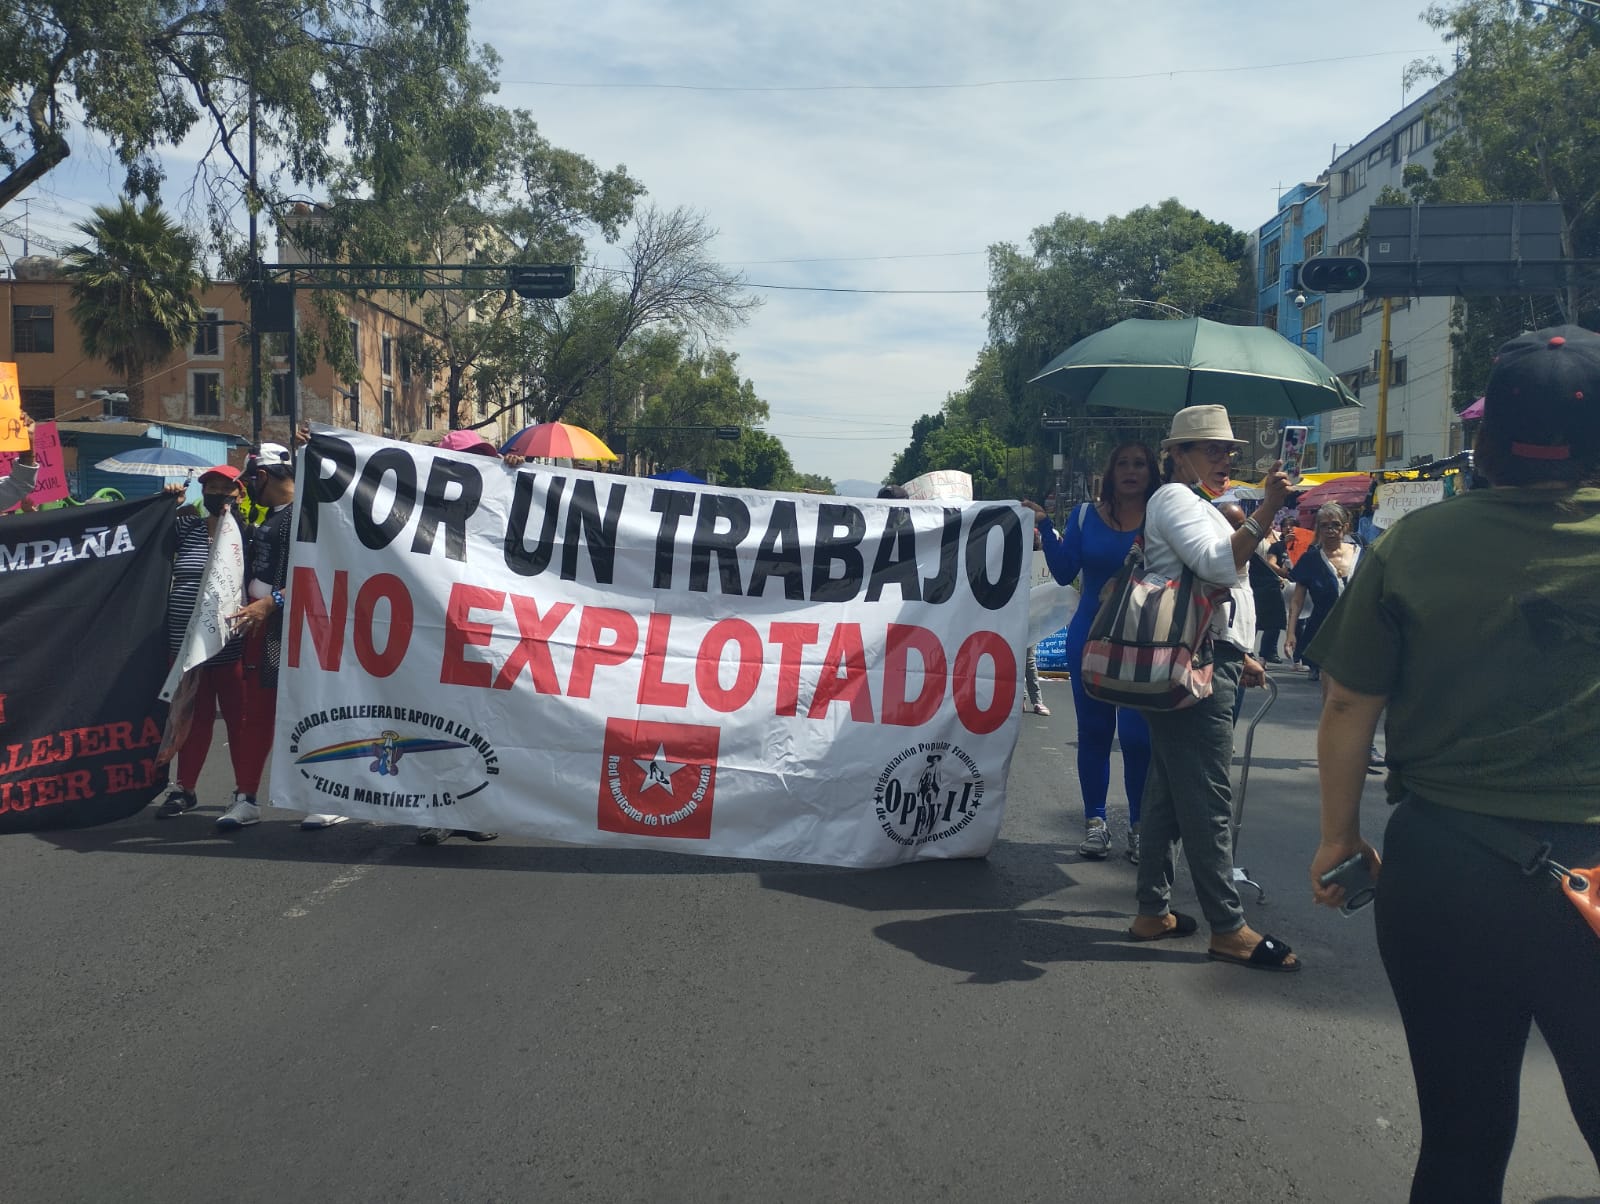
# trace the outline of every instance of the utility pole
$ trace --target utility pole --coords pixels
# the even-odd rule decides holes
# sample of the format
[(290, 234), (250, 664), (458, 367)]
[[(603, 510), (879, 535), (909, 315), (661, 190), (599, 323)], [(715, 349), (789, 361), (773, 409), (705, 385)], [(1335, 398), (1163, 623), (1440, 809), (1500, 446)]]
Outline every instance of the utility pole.
[[(258, 237), (257, 146), (257, 110), (256, 95), (252, 78), (250, 85), (248, 111), (248, 169), (247, 198), (249, 253), (246, 288), (250, 314), (250, 367), (249, 400), (252, 428), (252, 445), (260, 445), (262, 425), (261, 362), (261, 339), (258, 319), (263, 277)], [(297, 364), (290, 362), (291, 383), (297, 379)], [(294, 428), (291, 424), (291, 442)]]
[(1382, 314), (1379, 357), (1379, 387), (1376, 420), (1378, 429), (1375, 447), (1376, 455), (1376, 468), (1381, 471), (1385, 467), (1386, 457), (1388, 398), (1391, 369), (1391, 329), (1392, 297), (1384, 296), (1382, 303)]

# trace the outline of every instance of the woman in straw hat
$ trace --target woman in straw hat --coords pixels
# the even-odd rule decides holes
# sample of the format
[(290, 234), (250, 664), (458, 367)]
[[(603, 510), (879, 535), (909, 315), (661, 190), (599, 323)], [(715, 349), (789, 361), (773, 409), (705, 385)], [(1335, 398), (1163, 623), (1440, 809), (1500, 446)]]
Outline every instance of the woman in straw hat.
[(1161, 442), (1165, 483), (1151, 498), (1146, 508), (1144, 553), (1149, 573), (1175, 579), (1187, 567), (1201, 583), (1226, 593), (1213, 613), (1214, 687), (1211, 696), (1184, 710), (1147, 713), (1153, 755), (1142, 807), (1142, 851), (1137, 885), (1138, 915), (1128, 933), (1132, 940), (1145, 941), (1187, 936), (1198, 931), (1198, 921), (1170, 908), (1176, 846), (1181, 838), (1201, 910), (1211, 931), (1210, 958), (1263, 971), (1299, 971), (1301, 963), (1283, 941), (1257, 933), (1247, 925), (1233, 877), (1231, 765), (1233, 746), (1233, 706), (1238, 687), (1264, 684), (1264, 668), (1249, 653), (1255, 637), (1255, 610), (1246, 570), (1248, 562), (1286, 498), (1290, 481), (1276, 464), (1264, 482), (1264, 500), (1236, 532), (1213, 504), (1230, 486), (1230, 458), (1245, 441), (1235, 438), (1223, 406), (1192, 406), (1175, 414), (1169, 436)]

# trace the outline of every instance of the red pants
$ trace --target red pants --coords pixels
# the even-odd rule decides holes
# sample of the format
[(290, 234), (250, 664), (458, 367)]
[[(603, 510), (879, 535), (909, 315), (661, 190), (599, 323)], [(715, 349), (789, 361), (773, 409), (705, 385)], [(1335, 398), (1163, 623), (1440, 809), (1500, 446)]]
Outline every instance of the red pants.
[(220, 709), (223, 717), (237, 789), (253, 795), (259, 783), (262, 767), (253, 764), (246, 754), (247, 709), (245, 672), (240, 661), (204, 665), (195, 670), (198, 678), (193, 717), (188, 735), (177, 756), (177, 781), (180, 788), (193, 791), (212, 744), (216, 711)]
[(240, 735), (232, 737), (239, 790), (253, 796), (257, 791), (269, 757), (274, 737), (277, 691), (262, 686), (260, 682), (260, 667), (263, 657), (263, 636), (258, 632), (246, 638), (240, 665), (243, 687), (243, 720)]

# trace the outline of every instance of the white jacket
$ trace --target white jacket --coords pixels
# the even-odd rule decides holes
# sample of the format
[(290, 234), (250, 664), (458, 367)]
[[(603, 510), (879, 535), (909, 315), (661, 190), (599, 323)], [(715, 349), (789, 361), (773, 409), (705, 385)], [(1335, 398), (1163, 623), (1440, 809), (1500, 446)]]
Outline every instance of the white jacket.
[(1256, 617), (1253, 594), (1248, 585), (1248, 561), (1244, 569), (1235, 564), (1232, 543), (1233, 528), (1224, 515), (1212, 504), (1199, 497), (1189, 486), (1174, 483), (1160, 487), (1147, 503), (1144, 531), (1144, 550), (1147, 573), (1175, 580), (1187, 566), (1203, 584), (1228, 590), (1231, 602), (1220, 598), (1211, 624), (1215, 638), (1249, 652), (1256, 637)]

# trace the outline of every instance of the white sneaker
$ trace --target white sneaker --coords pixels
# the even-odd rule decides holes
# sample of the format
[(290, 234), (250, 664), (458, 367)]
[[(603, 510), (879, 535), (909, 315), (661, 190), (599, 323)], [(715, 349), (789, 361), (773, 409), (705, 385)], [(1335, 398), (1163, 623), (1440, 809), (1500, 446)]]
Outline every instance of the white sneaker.
[(1131, 825), (1127, 837), (1126, 859), (1134, 865), (1139, 865), (1141, 853), (1140, 834), (1138, 825)]
[(1047, 706), (1042, 701), (1033, 705), (1033, 710), (1035, 714), (1046, 717), (1050, 716), (1051, 712)]
[(301, 830), (318, 830), (346, 822), (349, 817), (330, 814), (308, 814), (300, 823)]
[(220, 831), (232, 831), (247, 826), (251, 826), (260, 823), (260, 809), (255, 800), (244, 794), (235, 792), (233, 804), (216, 820), (216, 828)]
[(1103, 859), (1108, 855), (1111, 844), (1111, 834), (1105, 819), (1093, 818), (1086, 823), (1086, 837), (1077, 850), (1082, 857), (1094, 859)]

